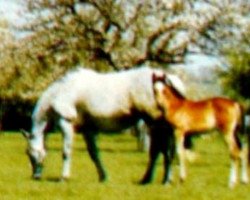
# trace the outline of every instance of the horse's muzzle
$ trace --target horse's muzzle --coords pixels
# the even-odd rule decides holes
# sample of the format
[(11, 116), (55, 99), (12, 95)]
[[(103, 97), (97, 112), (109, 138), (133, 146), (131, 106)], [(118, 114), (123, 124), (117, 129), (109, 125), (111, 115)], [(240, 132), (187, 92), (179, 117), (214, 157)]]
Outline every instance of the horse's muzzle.
[(36, 180), (40, 180), (41, 178), (42, 171), (43, 167), (41, 164), (39, 164), (33, 167), (33, 173), (32, 178)]
[(32, 178), (36, 180), (42, 179), (41, 178), (42, 171), (43, 169), (43, 165), (42, 163), (38, 163), (34, 158), (30, 156), (30, 159), (32, 167)]

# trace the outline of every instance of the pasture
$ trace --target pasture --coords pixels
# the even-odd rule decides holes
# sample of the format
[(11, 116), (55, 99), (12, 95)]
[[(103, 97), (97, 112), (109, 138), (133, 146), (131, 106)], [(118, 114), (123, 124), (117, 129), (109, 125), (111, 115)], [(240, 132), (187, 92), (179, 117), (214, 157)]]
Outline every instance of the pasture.
[(22, 135), (18, 133), (1, 133), (0, 138), (0, 157), (1, 161), (0, 172), (0, 196), (2, 200), (34, 199), (39, 200), (70, 199), (125, 200), (166, 199), (177, 200), (181, 199), (190, 200), (203, 200), (218, 199), (222, 200), (233, 199), (240, 199), (242, 200), (250, 198), (250, 185), (245, 185), (239, 184), (231, 191), (227, 186), (229, 163), (229, 158), (226, 146), (220, 136), (216, 135), (209, 139), (195, 138), (194, 144), (195, 150), (199, 155), (198, 159), (193, 163), (188, 163), (188, 177), (185, 183), (178, 182), (178, 168), (177, 161), (174, 162), (173, 168), (174, 182), (170, 185), (165, 186), (160, 184), (163, 171), (161, 162), (163, 160), (159, 159), (154, 179), (152, 183), (145, 186), (138, 185), (137, 183), (142, 177), (145, 171), (148, 160), (148, 154), (136, 150), (136, 142), (135, 138), (128, 134), (110, 135), (100, 134), (97, 142), (101, 151), (101, 157), (108, 173), (108, 181), (104, 183), (99, 183), (95, 167), (87, 154), (86, 147), (81, 135), (75, 135), (73, 148), (72, 169), (72, 175), (70, 180), (66, 182), (58, 182), (58, 179), (61, 175), (61, 151), (62, 143), (60, 134), (51, 134), (47, 143), (49, 148), (45, 163), (44, 173), (41, 181), (35, 181), (31, 179), (31, 168), (28, 158), (25, 153), (26, 146), (26, 142)]

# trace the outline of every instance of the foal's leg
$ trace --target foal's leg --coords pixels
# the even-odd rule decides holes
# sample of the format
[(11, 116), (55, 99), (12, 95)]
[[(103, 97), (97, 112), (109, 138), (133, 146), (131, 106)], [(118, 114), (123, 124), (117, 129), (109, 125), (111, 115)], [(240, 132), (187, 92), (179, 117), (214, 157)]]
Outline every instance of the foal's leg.
[(234, 187), (237, 182), (238, 176), (237, 178), (238, 167), (240, 156), (241, 153), (239, 143), (237, 142), (237, 138), (235, 136), (233, 132), (226, 132), (226, 134), (224, 136), (226, 142), (229, 148), (230, 154), (231, 164), (229, 180), (229, 187), (232, 188)]
[(62, 177), (63, 179), (67, 179), (70, 177), (70, 173), (71, 157), (72, 147), (74, 131), (73, 126), (71, 122), (66, 120), (62, 118), (61, 120), (60, 118), (59, 124), (62, 130), (63, 136), (63, 162)]
[(99, 150), (96, 145), (96, 134), (92, 132), (86, 132), (85, 131), (84, 136), (87, 146), (88, 152), (96, 167), (98, 172), (99, 178), (100, 181), (103, 182), (107, 179), (106, 174), (104, 169), (99, 158)]
[(183, 181), (186, 179), (186, 174), (185, 157), (184, 140), (184, 135), (185, 133), (181, 130), (176, 129), (175, 132), (176, 141), (177, 145), (176, 144), (178, 159), (179, 157), (180, 171), (180, 180)]
[(248, 184), (247, 183), (249, 182), (248, 173), (248, 159), (249, 149), (248, 145), (249, 145), (247, 140), (247, 136), (244, 132), (243, 135), (240, 140), (239, 136), (237, 134), (236, 137), (237, 143), (240, 148), (240, 152), (241, 166), (241, 179), (242, 183)]

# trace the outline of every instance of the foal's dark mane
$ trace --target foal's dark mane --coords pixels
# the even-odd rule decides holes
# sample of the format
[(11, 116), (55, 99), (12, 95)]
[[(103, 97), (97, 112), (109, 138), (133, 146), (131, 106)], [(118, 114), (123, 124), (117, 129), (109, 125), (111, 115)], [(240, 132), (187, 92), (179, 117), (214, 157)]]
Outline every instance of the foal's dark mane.
[(171, 92), (173, 92), (176, 97), (177, 95), (177, 98), (179, 98), (183, 100), (184, 100), (187, 98), (182, 94), (171, 84), (170, 85), (168, 84), (166, 85), (170, 88)]

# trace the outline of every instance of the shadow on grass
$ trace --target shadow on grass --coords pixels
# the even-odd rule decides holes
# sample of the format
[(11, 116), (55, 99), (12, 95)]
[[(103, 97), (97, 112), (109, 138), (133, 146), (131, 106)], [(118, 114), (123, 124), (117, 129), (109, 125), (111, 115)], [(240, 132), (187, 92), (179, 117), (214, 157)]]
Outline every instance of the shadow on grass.
[(65, 179), (60, 178), (62, 177), (48, 177), (44, 180), (46, 181), (54, 183), (62, 183), (69, 182), (69, 180)]

